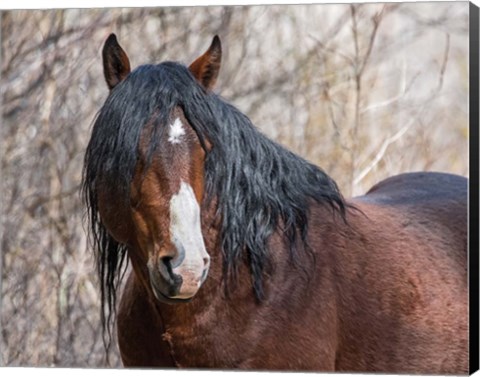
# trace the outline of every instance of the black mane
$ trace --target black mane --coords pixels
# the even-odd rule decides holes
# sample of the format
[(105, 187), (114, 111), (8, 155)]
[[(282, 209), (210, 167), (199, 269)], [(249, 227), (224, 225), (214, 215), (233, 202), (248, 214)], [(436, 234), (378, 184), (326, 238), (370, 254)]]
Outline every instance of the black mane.
[(158, 65), (145, 65), (134, 70), (124, 81), (114, 88), (98, 114), (94, 124), (92, 136), (85, 155), (83, 178), (83, 192), (87, 204), (91, 235), (97, 254), (97, 261), (102, 288), (102, 303), (107, 305), (109, 316), (115, 305), (115, 292), (126, 249), (109, 235), (99, 218), (96, 185), (100, 179), (114, 190), (120, 204), (129, 205), (129, 189), (137, 159), (139, 137), (147, 123), (154, 124), (149, 155), (153, 154), (169, 115), (175, 106), (180, 106), (202, 143), (207, 139), (213, 146), (206, 156), (205, 169), (207, 201), (215, 197), (222, 220), (221, 230), (225, 278), (235, 275), (236, 266), (243, 257), (249, 261), (254, 289), (258, 298), (263, 298), (262, 279), (269, 260), (268, 239), (277, 228), (281, 227), (293, 258), (300, 240), (305, 247), (307, 239), (309, 208), (313, 201), (327, 206), (344, 217), (346, 205), (334, 181), (320, 169), (262, 135), (245, 115), (213, 93), (208, 93), (199, 85), (186, 67), (177, 63), (166, 62)]

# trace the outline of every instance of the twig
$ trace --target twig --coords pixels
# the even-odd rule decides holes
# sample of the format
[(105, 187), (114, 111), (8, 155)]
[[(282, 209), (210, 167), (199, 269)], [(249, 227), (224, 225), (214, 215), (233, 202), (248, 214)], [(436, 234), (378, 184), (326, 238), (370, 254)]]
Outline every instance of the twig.
[(408, 124), (403, 127), (393, 135), (385, 140), (384, 141), (381, 146), (374, 158), (367, 167), (362, 170), (354, 180), (354, 185), (357, 185), (382, 159), (388, 147), (393, 143), (400, 139), (408, 130), (413, 124), (415, 120), (414, 117)]
[(446, 36), (445, 48), (444, 55), (440, 71), (438, 86), (437, 85), (436, 92), (440, 92), (441, 88), (443, 87), (444, 75), (447, 66), (449, 54), (450, 44), (450, 34), (446, 33), (445, 38)]

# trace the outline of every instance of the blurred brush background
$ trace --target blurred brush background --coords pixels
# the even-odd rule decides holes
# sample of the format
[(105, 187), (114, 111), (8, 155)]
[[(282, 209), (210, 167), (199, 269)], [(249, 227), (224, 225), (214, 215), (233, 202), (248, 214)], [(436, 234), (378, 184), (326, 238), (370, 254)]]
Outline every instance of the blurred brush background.
[[(84, 152), (89, 139), (93, 119), (108, 94), (102, 71), (101, 48), (108, 33), (115, 32), (134, 66), (173, 59), (188, 64), (207, 49), (214, 34), (220, 35), (224, 51), (222, 67), (216, 91), (247, 114), (262, 132), (324, 169), (335, 180), (346, 197), (362, 194), (377, 181), (398, 173), (423, 170), (451, 172), (467, 176), (468, 170), (468, 2), (443, 3), (413, 3), (269, 6), (190, 7), (19, 11), (1, 11), (1, 216), (1, 304), (0, 365), (97, 367), (106, 365), (101, 335), (97, 281), (82, 222), (84, 211), (79, 193)], [(121, 366), (116, 347), (110, 352), (111, 366)]]

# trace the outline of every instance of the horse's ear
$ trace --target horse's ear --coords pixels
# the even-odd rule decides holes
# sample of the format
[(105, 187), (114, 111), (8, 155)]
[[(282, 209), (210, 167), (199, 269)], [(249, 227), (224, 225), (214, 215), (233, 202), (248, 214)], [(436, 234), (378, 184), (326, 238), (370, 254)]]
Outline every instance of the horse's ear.
[(127, 76), (130, 72), (130, 64), (128, 56), (119, 44), (117, 40), (116, 35), (112, 33), (106, 40), (102, 51), (104, 74), (109, 89), (111, 90)]
[(212, 89), (215, 84), (218, 77), (221, 62), (222, 52), (220, 39), (216, 34), (208, 50), (194, 61), (189, 67), (190, 70), (194, 76), (203, 87), (208, 90)]

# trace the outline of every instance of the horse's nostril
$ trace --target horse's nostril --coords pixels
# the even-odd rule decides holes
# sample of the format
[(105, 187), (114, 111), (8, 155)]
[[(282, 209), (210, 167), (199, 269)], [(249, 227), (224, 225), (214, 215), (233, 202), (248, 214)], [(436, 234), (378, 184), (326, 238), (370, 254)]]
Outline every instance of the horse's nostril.
[(207, 256), (208, 257), (203, 258), (203, 261), (205, 266), (209, 264), (210, 260), (211, 259)]
[(173, 257), (169, 256), (165, 256), (160, 258), (160, 262), (163, 264), (164, 268), (160, 267), (160, 270), (165, 270), (166, 268), (166, 271), (170, 278), (172, 278), (174, 274), (173, 272), (172, 263)]
[(160, 263), (164, 266), (160, 266), (160, 271), (164, 277), (164, 278), (173, 288), (178, 289), (182, 283), (182, 276), (178, 275), (173, 272), (172, 263), (173, 257), (169, 256), (164, 256), (160, 258)]

